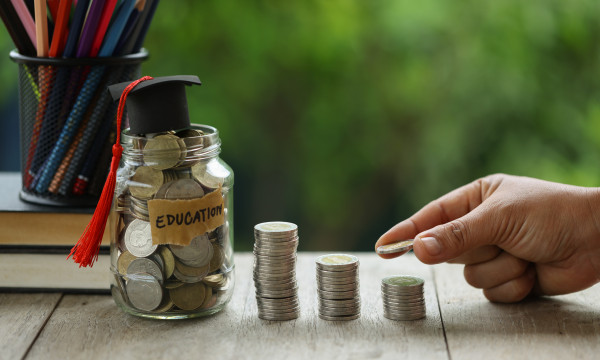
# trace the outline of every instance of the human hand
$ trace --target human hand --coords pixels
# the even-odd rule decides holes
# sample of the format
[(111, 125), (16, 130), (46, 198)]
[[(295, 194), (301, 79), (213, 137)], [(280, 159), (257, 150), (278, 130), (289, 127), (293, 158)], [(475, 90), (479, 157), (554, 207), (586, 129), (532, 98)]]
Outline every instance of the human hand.
[[(600, 189), (579, 187), (549, 182), (530, 178), (496, 174), (475, 181), (455, 190), (428, 204), (410, 218), (397, 224), (379, 238), (375, 247), (403, 240), (415, 238), (413, 249), (418, 259), (427, 264), (446, 262), (465, 264), (464, 275), (467, 282), (474, 287), (483, 289), (483, 293), (492, 302), (513, 302), (520, 301), (533, 291), (538, 294), (553, 295), (569, 293), (585, 289), (600, 281)], [(402, 254), (379, 255), (384, 258), (392, 258)]]

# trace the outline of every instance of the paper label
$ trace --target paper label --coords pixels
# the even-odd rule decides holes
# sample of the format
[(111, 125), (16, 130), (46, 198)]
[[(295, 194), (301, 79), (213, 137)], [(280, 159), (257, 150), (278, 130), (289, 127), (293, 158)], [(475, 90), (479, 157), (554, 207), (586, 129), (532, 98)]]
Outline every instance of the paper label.
[(225, 223), (224, 208), (224, 200), (220, 188), (200, 198), (184, 200), (155, 199), (148, 201), (149, 214), (152, 238), (153, 245), (172, 244), (186, 246), (190, 244), (191, 240), (195, 237), (214, 230)]

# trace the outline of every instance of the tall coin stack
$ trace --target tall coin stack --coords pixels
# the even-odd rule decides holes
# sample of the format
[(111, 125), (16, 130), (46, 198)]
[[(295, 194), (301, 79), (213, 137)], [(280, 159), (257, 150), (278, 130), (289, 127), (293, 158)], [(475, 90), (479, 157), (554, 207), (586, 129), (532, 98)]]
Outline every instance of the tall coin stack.
[(358, 269), (359, 261), (357, 257), (351, 255), (339, 254), (322, 255), (316, 259), (316, 274), (319, 302), (319, 317), (324, 320), (336, 321), (357, 319), (360, 315), (360, 304), (359, 281)]
[(424, 280), (417, 277), (402, 275), (395, 275), (384, 278), (381, 285), (383, 304), (384, 316), (391, 320), (416, 320), (425, 317), (426, 312), (423, 288)]
[(297, 224), (285, 222), (267, 222), (258, 224), (254, 228), (255, 239), (254, 252), (255, 257), (253, 279), (254, 277), (259, 318), (266, 320), (281, 321), (296, 319), (300, 313), (299, 303), (297, 293), (298, 288), (295, 275), (296, 265), (296, 251), (299, 241)]

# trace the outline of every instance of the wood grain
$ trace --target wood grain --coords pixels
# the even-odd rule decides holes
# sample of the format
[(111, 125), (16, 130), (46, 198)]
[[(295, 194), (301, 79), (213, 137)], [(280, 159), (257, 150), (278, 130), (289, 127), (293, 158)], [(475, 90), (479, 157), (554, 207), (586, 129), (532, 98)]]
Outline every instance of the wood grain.
[(435, 275), (442, 316), (445, 328), (450, 355), (455, 359), (479, 359), (485, 356), (493, 358), (528, 359), (597, 359), (600, 353), (600, 285), (578, 293), (560, 296), (534, 299), (515, 304), (496, 304), (488, 302), (479, 290), (470, 287), (462, 278), (462, 266), (456, 265), (444, 264), (435, 266)]
[[(348, 322), (330, 322), (318, 319), (317, 312), (315, 270), (314, 260), (318, 253), (303, 253), (298, 256), (297, 276), (300, 289), (299, 294), (302, 311), (299, 319), (285, 322), (271, 322), (258, 319), (252, 276), (252, 254), (236, 254), (236, 287), (232, 300), (224, 311), (209, 318), (179, 321), (146, 320), (128, 315), (119, 310), (109, 296), (65, 296), (29, 353), (30, 358), (46, 358), (49, 353), (55, 358), (106, 358), (117, 357), (121, 359), (140, 358), (198, 358), (202, 357), (224, 359), (256, 358), (303, 359), (385, 359), (408, 358), (447, 359), (447, 354), (432, 277), (431, 269), (409, 256), (390, 261), (382, 260), (372, 254), (357, 254), (361, 260), (360, 271), (362, 302), (362, 315), (360, 319)], [(424, 277), (426, 284), (427, 319), (407, 322), (390, 321), (383, 317), (380, 293), (380, 278), (397, 273), (404, 273)]]
[(61, 298), (61, 294), (33, 294), (11, 293), (0, 293), (0, 350), (0, 358), (7, 359), (18, 359), (23, 357), (31, 345), (34, 341), (58, 302)]

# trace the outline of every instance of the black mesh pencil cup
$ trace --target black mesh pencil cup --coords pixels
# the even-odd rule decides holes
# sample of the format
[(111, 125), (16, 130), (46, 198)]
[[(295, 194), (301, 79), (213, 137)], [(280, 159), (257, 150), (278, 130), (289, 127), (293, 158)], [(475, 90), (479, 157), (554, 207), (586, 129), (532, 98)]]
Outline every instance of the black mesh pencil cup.
[(144, 49), (138, 53), (120, 57), (94, 58), (41, 58), (24, 56), (15, 51), (10, 52), (11, 59), (19, 65), (19, 99), (22, 188), (20, 194), (21, 199), (34, 203), (59, 206), (94, 206), (99, 198), (109, 167), (112, 154), (111, 147), (115, 140), (115, 116), (117, 104), (113, 102), (106, 88), (111, 84), (132, 80), (140, 77), (141, 64), (149, 55)]

